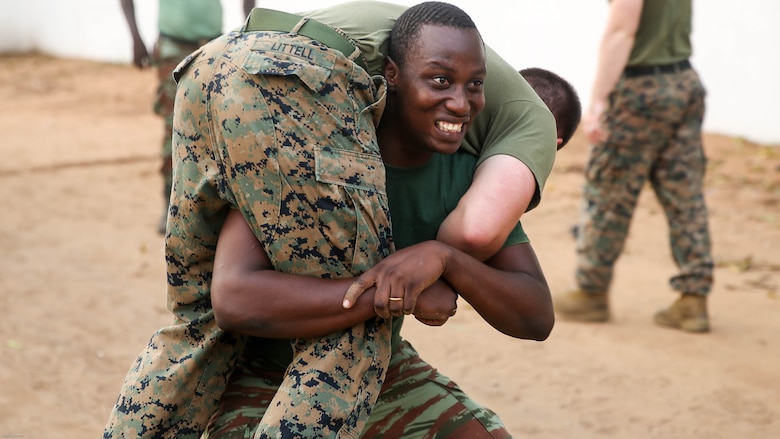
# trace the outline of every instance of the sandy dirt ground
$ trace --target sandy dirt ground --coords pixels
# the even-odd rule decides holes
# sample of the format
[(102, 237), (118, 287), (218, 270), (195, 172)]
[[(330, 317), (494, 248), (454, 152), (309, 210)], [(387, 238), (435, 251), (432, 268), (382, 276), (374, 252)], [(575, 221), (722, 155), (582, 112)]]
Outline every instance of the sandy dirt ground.
[[(165, 307), (163, 240), (154, 230), (162, 204), (157, 153), (162, 122), (149, 110), (155, 84), (153, 73), (124, 66), (36, 56), (0, 57), (0, 199), (4, 204), (0, 225), (0, 436), (24, 438), (98, 438), (126, 371), (153, 331), (172, 320)], [(618, 263), (612, 296), (614, 320), (607, 324), (579, 324), (559, 320), (547, 342), (513, 340), (496, 332), (464, 304), (456, 317), (442, 328), (428, 328), (412, 320), (404, 331), (425, 358), (454, 379), (480, 401), (497, 411), (517, 437), (560, 438), (780, 438), (780, 159), (780, 148), (708, 133), (705, 140), (710, 162), (706, 185), (716, 261), (716, 283), (710, 302), (713, 332), (698, 336), (653, 326), (652, 313), (674, 300), (666, 281), (676, 271), (669, 255), (664, 215), (649, 189), (643, 193), (626, 249)], [(587, 146), (579, 135), (559, 156), (541, 206), (523, 219), (555, 294), (573, 285), (574, 243), (568, 231), (576, 218)]]

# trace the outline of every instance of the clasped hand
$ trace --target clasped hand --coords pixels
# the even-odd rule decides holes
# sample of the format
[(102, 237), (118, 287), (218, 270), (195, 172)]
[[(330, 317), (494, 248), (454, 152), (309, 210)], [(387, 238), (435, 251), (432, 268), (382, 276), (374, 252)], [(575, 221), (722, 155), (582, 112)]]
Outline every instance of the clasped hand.
[(372, 287), (376, 287), (374, 295), (374, 308), (377, 315), (384, 318), (413, 314), (420, 322), (433, 326), (443, 325), (457, 310), (457, 294), (445, 281), (440, 279), (445, 272), (447, 255), (450, 250), (448, 246), (436, 241), (426, 241), (395, 252), (361, 275), (351, 284), (344, 297), (343, 308), (350, 308), (363, 293)]

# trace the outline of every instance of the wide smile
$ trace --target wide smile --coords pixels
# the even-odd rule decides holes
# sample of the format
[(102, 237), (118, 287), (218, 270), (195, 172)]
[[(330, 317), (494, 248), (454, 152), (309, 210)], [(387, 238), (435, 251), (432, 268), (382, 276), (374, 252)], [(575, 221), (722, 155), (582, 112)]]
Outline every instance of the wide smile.
[(454, 123), (442, 121), (437, 121), (435, 125), (440, 130), (446, 133), (451, 134), (457, 134), (462, 133), (464, 129), (466, 124), (464, 123)]

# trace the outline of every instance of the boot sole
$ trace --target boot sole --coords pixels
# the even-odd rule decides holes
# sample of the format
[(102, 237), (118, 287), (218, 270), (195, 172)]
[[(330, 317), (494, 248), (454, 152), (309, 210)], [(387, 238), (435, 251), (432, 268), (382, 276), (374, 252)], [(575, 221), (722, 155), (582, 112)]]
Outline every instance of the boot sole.
[(671, 320), (667, 319), (663, 316), (656, 315), (654, 318), (654, 322), (658, 325), (675, 329), (679, 329), (687, 332), (698, 333), (702, 333), (709, 332), (710, 329), (708, 320), (699, 318), (695, 319), (685, 319), (681, 321)]
[(609, 312), (606, 310), (594, 310), (590, 311), (586, 311), (574, 313), (568, 313), (561, 311), (557, 311), (557, 314), (563, 318), (570, 321), (591, 322), (607, 322), (609, 319)]

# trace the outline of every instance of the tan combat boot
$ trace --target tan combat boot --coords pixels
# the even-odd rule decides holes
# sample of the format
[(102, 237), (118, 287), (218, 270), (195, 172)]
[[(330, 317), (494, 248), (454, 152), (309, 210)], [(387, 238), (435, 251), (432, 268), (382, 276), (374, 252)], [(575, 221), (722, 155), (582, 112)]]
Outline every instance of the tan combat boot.
[(701, 333), (710, 331), (709, 320), (706, 305), (706, 296), (691, 294), (682, 294), (670, 307), (659, 311), (655, 314), (654, 319), (655, 323), (659, 325), (684, 330), (682, 331)]
[(588, 293), (578, 289), (566, 293), (553, 301), (555, 313), (568, 320), (586, 322), (604, 322), (609, 320), (609, 313), (607, 295), (606, 293)]

